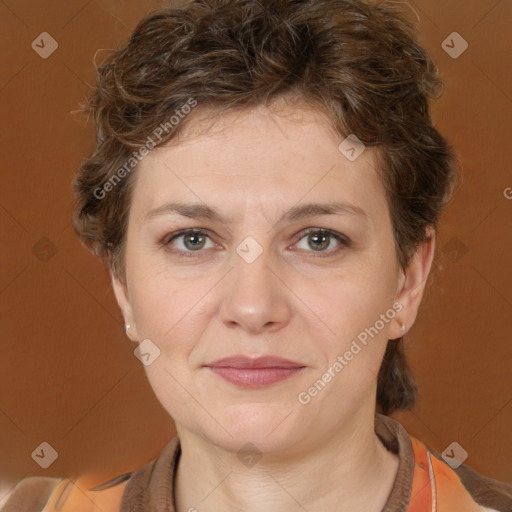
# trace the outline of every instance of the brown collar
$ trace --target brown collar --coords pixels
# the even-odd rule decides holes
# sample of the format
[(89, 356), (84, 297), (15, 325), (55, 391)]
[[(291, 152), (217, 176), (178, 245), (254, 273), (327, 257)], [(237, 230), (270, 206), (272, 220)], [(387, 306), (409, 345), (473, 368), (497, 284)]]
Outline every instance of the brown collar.
[[(103, 488), (109, 487), (129, 478), (124, 493), (120, 512), (175, 512), (173, 483), (181, 451), (179, 440), (176, 436), (165, 447), (157, 458), (132, 474), (120, 475), (116, 483), (110, 482), (101, 486)], [(414, 466), (414, 456), (410, 439), (404, 428), (397, 422), (388, 417), (377, 413), (375, 417), (375, 432), (386, 448), (399, 456), (398, 470), (392, 490), (387, 502), (382, 512), (406, 512), (410, 496)]]

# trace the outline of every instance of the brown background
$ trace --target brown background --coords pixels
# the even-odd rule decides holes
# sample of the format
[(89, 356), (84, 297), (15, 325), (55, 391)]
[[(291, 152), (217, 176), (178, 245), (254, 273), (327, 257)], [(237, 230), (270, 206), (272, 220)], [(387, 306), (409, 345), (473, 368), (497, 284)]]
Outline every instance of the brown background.
[[(94, 79), (93, 58), (96, 50), (112, 48), (125, 38), (144, 14), (166, 3), (162, 1), (110, 0), (0, 0), (0, 119), (2, 130), (0, 213), (1, 238), (0, 265), (1, 346), (0, 387), (0, 504), (16, 481), (28, 475), (62, 476), (89, 473), (95, 484), (138, 467), (155, 456), (174, 433), (172, 423), (152, 394), (139, 361), (133, 355), (134, 345), (125, 338), (123, 324), (111, 291), (106, 271), (79, 243), (69, 223), (73, 206), (70, 182), (82, 159), (93, 149), (93, 130), (76, 111)], [(466, 463), (487, 476), (512, 481), (512, 396), (511, 351), (512, 275), (510, 271), (512, 200), (507, 200), (503, 191), (512, 185), (512, 71), (512, 2), (508, 0), (418, 0), (408, 3), (418, 15), (421, 38), (446, 80), (445, 96), (435, 107), (435, 121), (459, 152), (462, 172), (456, 195), (444, 218), (438, 239), (437, 266), (424, 299), (419, 318), (406, 338), (410, 360), (421, 390), (419, 404), (413, 411), (396, 416), (409, 431), (440, 452), (455, 440), (470, 454)], [(43, 441), (49, 442), (60, 454), (49, 470), (40, 469), (30, 454)], [(440, 45), (455, 30), (470, 44), (468, 50), (455, 60)], [(43, 32), (49, 32), (60, 46), (45, 60), (30, 45)]]

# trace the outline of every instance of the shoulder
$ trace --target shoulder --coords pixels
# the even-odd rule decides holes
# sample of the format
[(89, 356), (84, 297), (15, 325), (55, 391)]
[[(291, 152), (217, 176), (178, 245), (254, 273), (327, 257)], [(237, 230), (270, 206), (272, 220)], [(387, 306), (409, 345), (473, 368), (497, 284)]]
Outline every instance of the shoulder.
[[(462, 464), (457, 469), (453, 470), (466, 490), (470, 493), (473, 499), (483, 507), (482, 510), (487, 511), (509, 512), (512, 511), (512, 483), (503, 482), (480, 474), (469, 466)], [(432, 452), (437, 460), (441, 460), (444, 464), (448, 465), (437, 452)]]
[(58, 478), (40, 477), (30, 477), (22, 480), (17, 483), (4, 506), (2, 507), (1, 512), (38, 512), (42, 511), (50, 496), (53, 491), (59, 484), (62, 480)]
[[(422, 500), (427, 502), (436, 501), (444, 507), (448, 506), (447, 510), (463, 510), (467, 512), (512, 512), (512, 483), (503, 482), (481, 475), (469, 466), (463, 464), (454, 469), (446, 462), (440, 454), (409, 434), (398, 421), (388, 416), (377, 414), (375, 430), (388, 449), (399, 455), (402, 465), (406, 467), (401, 479), (410, 481), (411, 506), (414, 511), (414, 502)], [(430, 497), (430, 482), (434, 482), (434, 495)]]
[(133, 504), (148, 503), (154, 498), (153, 491), (156, 495), (165, 494), (159, 491), (160, 487), (165, 487), (172, 479), (179, 450), (179, 441), (176, 436), (164, 448), (157, 457), (135, 471), (122, 474), (100, 485), (91, 487), (89, 478), (79, 478), (75, 480), (67, 479), (39, 477), (32, 477), (21, 480), (16, 486), (0, 512), (97, 512), (101, 510), (107, 512), (122, 512), (132, 510)]
[(429, 457), (426, 464), (430, 465), (437, 490), (437, 497), (440, 504), (446, 505), (459, 506), (464, 503), (468, 511), (483, 512), (512, 512), (512, 484), (503, 482), (489, 478), (478, 473), (470, 467), (463, 464), (454, 469), (444, 460), (440, 454), (426, 446), (421, 442), (411, 436), (414, 451), (415, 459), (420, 459), (425, 449)]
[(99, 510), (119, 511), (124, 490), (129, 474), (117, 477), (96, 490), (88, 488), (85, 481), (80, 479), (74, 480), (53, 478), (33, 477), (22, 480), (18, 483), (1, 511), (2, 512), (95, 512)]

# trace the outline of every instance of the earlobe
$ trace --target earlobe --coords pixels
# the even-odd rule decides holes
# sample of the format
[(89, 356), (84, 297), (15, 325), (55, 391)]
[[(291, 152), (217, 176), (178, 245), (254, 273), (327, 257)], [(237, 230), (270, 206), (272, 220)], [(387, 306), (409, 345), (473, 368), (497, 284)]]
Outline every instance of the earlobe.
[(110, 273), (111, 277), (111, 282), (115, 297), (124, 319), (125, 324), (126, 334), (131, 341), (138, 342), (139, 340), (134, 321), (133, 314), (129, 298), (126, 284), (124, 283), (111, 271)]
[[(396, 325), (391, 330), (390, 335), (390, 339), (395, 339), (404, 335), (413, 324), (416, 318), (429, 274), (431, 269), (434, 256), (435, 246), (435, 231), (430, 226), (427, 230), (427, 239), (419, 245), (415, 254), (409, 266), (401, 273), (399, 281), (399, 289), (395, 300), (401, 304), (402, 308), (399, 315), (396, 318)], [(405, 329), (401, 328), (405, 325)]]

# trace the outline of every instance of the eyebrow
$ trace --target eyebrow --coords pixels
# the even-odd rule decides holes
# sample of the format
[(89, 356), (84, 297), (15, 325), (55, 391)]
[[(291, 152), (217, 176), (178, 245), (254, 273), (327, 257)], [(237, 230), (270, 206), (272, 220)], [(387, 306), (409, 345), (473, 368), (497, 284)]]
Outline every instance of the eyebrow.
[[(311, 203), (295, 206), (286, 212), (276, 224), (284, 222), (292, 222), (307, 218), (314, 216), (324, 215), (347, 214), (361, 217), (368, 218), (368, 214), (358, 206), (345, 203), (335, 202), (329, 202), (327, 203)], [(200, 203), (192, 203), (190, 204), (175, 202), (166, 204), (151, 210), (145, 215), (144, 219), (147, 220), (163, 215), (173, 214), (196, 219), (206, 219), (220, 222), (226, 224), (229, 220), (216, 209)]]

